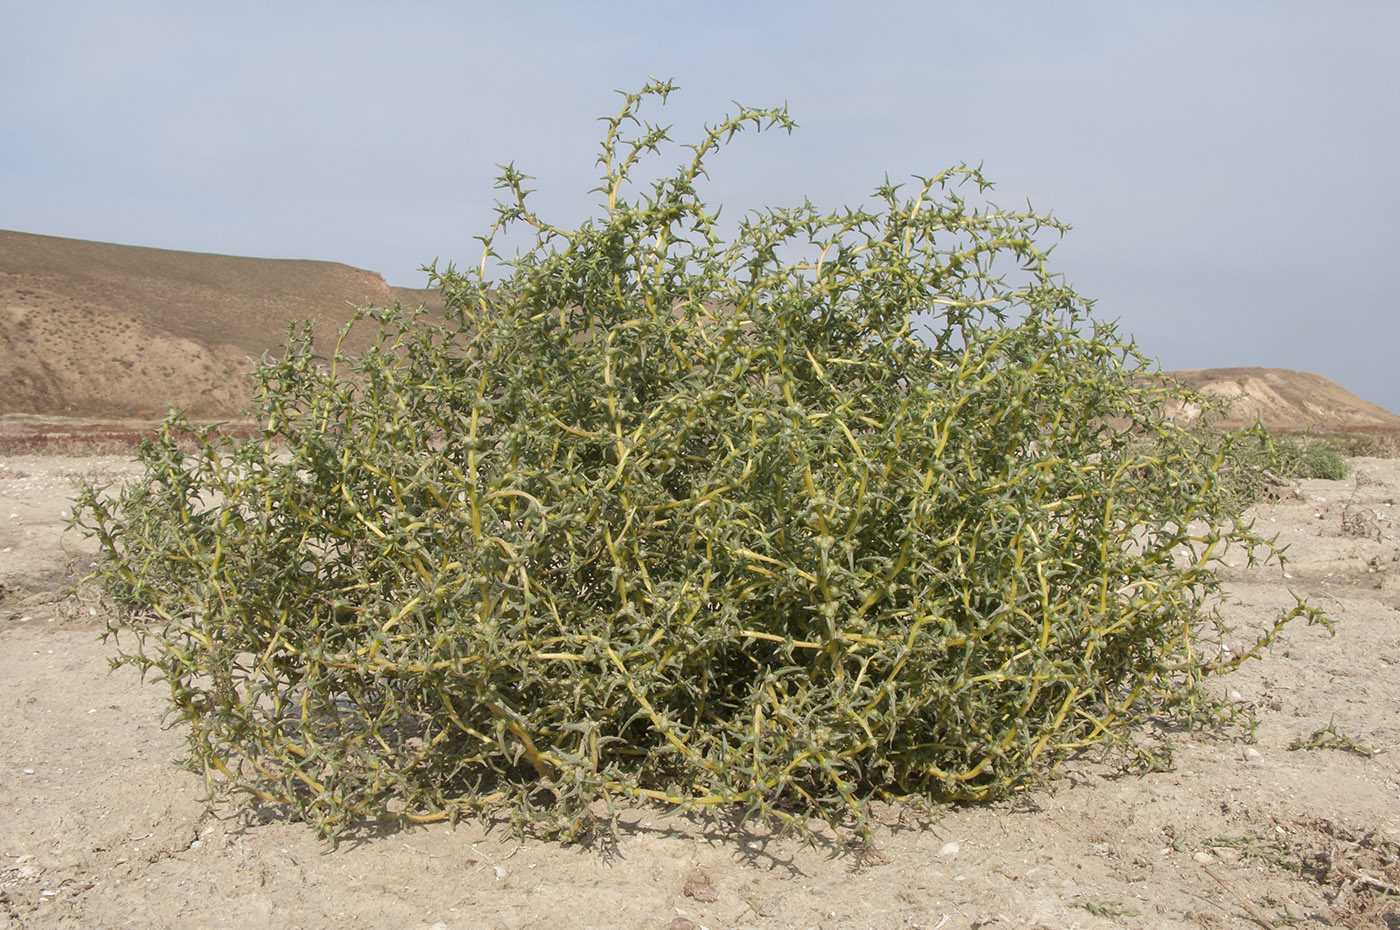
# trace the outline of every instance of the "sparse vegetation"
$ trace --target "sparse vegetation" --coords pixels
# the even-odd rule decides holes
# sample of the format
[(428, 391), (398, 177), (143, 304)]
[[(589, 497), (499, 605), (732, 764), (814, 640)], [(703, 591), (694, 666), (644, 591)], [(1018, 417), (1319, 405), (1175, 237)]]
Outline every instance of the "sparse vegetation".
[(1315, 437), (1303, 435), (1295, 437), (1283, 437), (1276, 439), (1277, 453), (1282, 471), (1290, 477), (1342, 480), (1350, 474), (1350, 466), (1339, 452)]
[(1368, 430), (1357, 429), (1318, 434), (1318, 439), (1344, 457), (1400, 458), (1400, 433), (1393, 430)]
[(1340, 481), (1350, 473), (1350, 466), (1340, 454), (1321, 440), (1306, 434), (1288, 434), (1270, 433), (1260, 425), (1239, 434), (1219, 436), (1228, 465), (1226, 482), (1231, 488), (1238, 502), (1244, 505), (1257, 500), (1283, 479), (1317, 478)]
[(1299, 737), (1290, 744), (1289, 749), (1294, 751), (1301, 750), (1330, 749), (1349, 752), (1369, 759), (1382, 751), (1364, 745), (1337, 728), (1334, 721), (1315, 731), (1308, 737)]
[[(1231, 849), (1242, 861), (1272, 870), (1293, 873), (1322, 890), (1329, 899), (1337, 924), (1364, 926), (1369, 919), (1379, 922), (1395, 915), (1390, 904), (1400, 898), (1400, 887), (1396, 883), (1400, 848), (1373, 827), (1356, 832), (1339, 823), (1324, 820), (1294, 822), (1241, 835), (1215, 837), (1204, 842), (1204, 849), (1217, 854)], [(1297, 922), (1285, 906), (1283, 917), (1270, 923), (1285, 924)]]
[[(698, 193), (707, 159), (742, 130), (794, 128), (785, 111), (746, 109), (707, 129), (677, 172), (645, 184), (636, 175), (669, 134), (641, 118), (643, 104), (672, 88), (652, 84), (605, 122), (600, 217), (567, 231), (533, 212), (525, 175), (511, 167), (498, 180), (505, 197), (476, 271), (434, 270), (447, 306), (441, 323), (387, 309), (364, 314), (379, 336), (369, 351), (320, 364), (306, 329), (257, 371), (259, 435), (251, 440), (194, 428), (177, 416), (139, 450), (146, 474), (112, 498), (86, 487), (77, 520), (102, 546), (95, 578), (115, 606), (121, 660), (166, 682), (173, 714), (189, 728), (189, 764), (216, 784), (287, 805), (328, 834), (377, 814), (429, 819), (508, 809), (519, 821), (573, 836), (618, 802), (655, 802), (687, 809), (722, 804), (803, 827), (812, 815), (859, 833), (871, 798), (991, 799), (1047, 778), (1059, 762), (1090, 745), (1121, 744), (1145, 714), (1220, 714), (1198, 686), (1253, 653), (1217, 659), (1200, 638), (1214, 627), (1215, 562), (1228, 546), (1269, 548), (1241, 522), (1227, 476), (1239, 446), (1159, 423), (1162, 394), (1140, 384), (1138, 352), (1048, 269), (1042, 238), (1065, 229), (1054, 218), (987, 205), (983, 175), (966, 166), (876, 191), (875, 208), (822, 213), (811, 204), (747, 215), (729, 239)], [(504, 233), (524, 228), (535, 242), (510, 261), (498, 255)]]
[(1080, 903), (1081, 907), (1096, 916), (1109, 919), (1117, 919), (1127, 917), (1138, 917), (1142, 915), (1138, 909), (1128, 908), (1115, 902), (1103, 902), (1085, 901)]

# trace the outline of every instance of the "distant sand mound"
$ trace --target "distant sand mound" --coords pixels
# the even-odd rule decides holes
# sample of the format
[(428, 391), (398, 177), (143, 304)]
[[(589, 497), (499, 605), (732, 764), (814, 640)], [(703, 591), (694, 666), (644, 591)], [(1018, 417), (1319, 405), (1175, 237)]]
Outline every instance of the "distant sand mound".
[(245, 258), (100, 243), (0, 230), (0, 398), (0, 412), (98, 418), (162, 416), (167, 402), (199, 418), (234, 417), (246, 409), (254, 387), (248, 375), (254, 361), (283, 344), (290, 320), (317, 320), (319, 350), (327, 353), (337, 332), (359, 306), (392, 304), (396, 298), (416, 307), (428, 292), (390, 288), (379, 274), (332, 262)]
[[(1400, 417), (1360, 398), (1321, 375), (1284, 369), (1251, 367), (1247, 368), (1217, 368), (1170, 371), (1163, 374), (1202, 394), (1231, 400), (1228, 416), (1216, 421), (1217, 425), (1228, 427), (1249, 426), (1260, 420), (1270, 430), (1400, 430)], [(1199, 414), (1199, 410), (1181, 409), (1173, 413), (1188, 421)]]

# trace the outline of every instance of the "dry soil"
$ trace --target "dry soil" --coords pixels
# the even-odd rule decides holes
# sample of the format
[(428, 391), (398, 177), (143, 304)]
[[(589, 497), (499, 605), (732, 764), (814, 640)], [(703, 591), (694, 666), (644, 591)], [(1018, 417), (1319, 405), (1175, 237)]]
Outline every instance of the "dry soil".
[(1170, 769), (1138, 776), (1089, 757), (1070, 766), (1055, 785), (1002, 804), (946, 810), (928, 818), (898, 808), (883, 812), (877, 849), (861, 854), (821, 842), (813, 845), (716, 820), (687, 820), (642, 807), (625, 813), (616, 843), (581, 847), (523, 838), (480, 822), (370, 832), (329, 849), (308, 829), (245, 801), (208, 802), (201, 780), (175, 766), (183, 733), (163, 724), (163, 686), (107, 667), (114, 648), (98, 638), (106, 620), (96, 602), (64, 591), (91, 558), (89, 546), (64, 531), (76, 480), (122, 481), (132, 470), (122, 457), (10, 456), (0, 463), (0, 896), (0, 927), (9, 928), (523, 928), (997, 928), (1400, 927), (1400, 544), (1396, 543), (1400, 461), (1361, 459), (1346, 481), (1308, 481), (1255, 514), (1289, 546), (1288, 566), (1226, 568), (1232, 600), (1222, 608), (1243, 644), (1300, 593), (1331, 614), (1336, 631), (1298, 625), (1265, 658), (1216, 683), (1221, 693), (1258, 716), (1255, 732), (1204, 730), (1143, 735), (1172, 747)]

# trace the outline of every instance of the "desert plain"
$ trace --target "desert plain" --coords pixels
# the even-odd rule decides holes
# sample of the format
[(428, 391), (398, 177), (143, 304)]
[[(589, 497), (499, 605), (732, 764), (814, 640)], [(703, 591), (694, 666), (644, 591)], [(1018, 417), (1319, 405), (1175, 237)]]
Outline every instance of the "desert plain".
[[(1254, 723), (1240, 727), (1147, 728), (1136, 735), (1162, 761), (1154, 772), (1126, 773), (1116, 757), (1090, 753), (1067, 764), (1052, 783), (1002, 803), (931, 810), (882, 807), (873, 847), (842, 846), (820, 831), (809, 841), (717, 816), (690, 817), (643, 805), (621, 811), (615, 835), (572, 844), (517, 834), (491, 819), (427, 825), (368, 824), (331, 843), (251, 798), (211, 798), (203, 779), (177, 766), (185, 735), (165, 719), (165, 686), (108, 666), (120, 644), (102, 638), (110, 617), (100, 599), (78, 583), (96, 549), (67, 525), (79, 482), (118, 485), (138, 474), (121, 444), (142, 427), (151, 398), (180, 391), (218, 416), (238, 397), (209, 393), (276, 332), (277, 295), (251, 305), (267, 319), (239, 322), (233, 297), (203, 324), (178, 304), (271, 282), (282, 289), (294, 268), (178, 258), (62, 245), (61, 261), (12, 233), (0, 267), (5, 376), (15, 386), (0, 435), (0, 920), (2, 928), (463, 928), (916, 928), (1129, 928), (1400, 927), (1400, 458), (1352, 458), (1346, 479), (1293, 481), (1250, 511), (1257, 524), (1286, 548), (1286, 562), (1249, 566), (1243, 552), (1227, 552), (1221, 615), (1234, 630), (1226, 645), (1242, 650), (1300, 596), (1327, 613), (1333, 628), (1295, 622), (1272, 649), (1210, 686)], [(1287, 385), (1316, 402), (1329, 388), (1257, 368), (1216, 377), (1220, 387), (1296, 413)], [(73, 361), (97, 350), (91, 320), (126, 321), (95, 368)], [(108, 387), (83, 394), (71, 388), (89, 374)], [(341, 268), (353, 291), (376, 283)], [(64, 440), (96, 433), (112, 437), (107, 445)], [(152, 381), (132, 382), (144, 364)]]
[(100, 638), (107, 619), (97, 598), (70, 585), (92, 559), (92, 545), (65, 528), (77, 481), (121, 482), (135, 473), (125, 455), (18, 455), (0, 456), (0, 779), (0, 926), (8, 928), (529, 928), (820, 928), (1397, 927), (1400, 917), (1400, 460), (1358, 458), (1344, 481), (1304, 480), (1254, 509), (1254, 517), (1288, 546), (1286, 565), (1245, 566), (1242, 552), (1229, 555), (1227, 602), (1220, 607), (1243, 648), (1297, 594), (1327, 612), (1335, 630), (1296, 624), (1261, 658), (1214, 682), (1218, 692), (1254, 715), (1258, 727), (1141, 733), (1143, 740), (1171, 756), (1166, 770), (1137, 775), (1092, 754), (1070, 764), (1053, 784), (999, 804), (923, 812), (893, 808), (882, 810), (876, 847), (864, 850), (773, 835), (752, 824), (674, 816), (645, 806), (623, 812), (615, 840), (565, 845), (478, 820), (416, 827), (366, 827), (329, 847), (309, 828), (242, 798), (210, 801), (202, 779), (176, 766), (184, 735), (164, 722), (164, 687), (107, 665), (117, 645)]

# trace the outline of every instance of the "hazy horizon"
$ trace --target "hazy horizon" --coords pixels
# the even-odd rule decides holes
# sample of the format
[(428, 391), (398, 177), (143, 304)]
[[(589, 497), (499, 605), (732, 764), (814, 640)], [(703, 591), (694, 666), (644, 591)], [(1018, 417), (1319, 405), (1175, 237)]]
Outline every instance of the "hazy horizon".
[[(999, 203), (1051, 212), (1076, 227), (1055, 249), (1052, 265), (1166, 368), (1279, 367), (1322, 373), (1363, 398), (1400, 413), (1400, 381), (1391, 374), (1400, 325), (1384, 253), (1399, 194), (1398, 57), (1391, 52), (1400, 6), (1385, 3), (1185, 2), (1171, 5), (870, 3), (858, 13), (826, 1), (790, 8), (764, 2), (662, 10), (641, 3), (480, 5), (406, 1), (400, 5), (256, 2), (225, 10), (142, 0), (122, 6), (55, 0), (45, 3), (1, 3), (0, 116), (10, 143), (0, 148), (0, 226), (24, 232), (197, 252), (335, 261), (378, 272), (393, 286), (423, 287), (420, 266), (434, 260), (474, 264), (491, 217), (497, 163), (512, 162), (535, 179), (537, 209), (564, 226), (592, 214), (599, 117), (617, 109), (616, 89), (635, 90), (651, 76), (675, 79), (681, 90), (648, 114), (685, 143), (735, 106), (787, 104), (800, 127), (793, 135), (744, 136), (713, 159), (706, 199), (730, 214), (811, 200), (823, 209), (861, 205), (879, 182), (981, 162)], [(680, 156), (667, 150), (656, 165), (669, 169)]]

